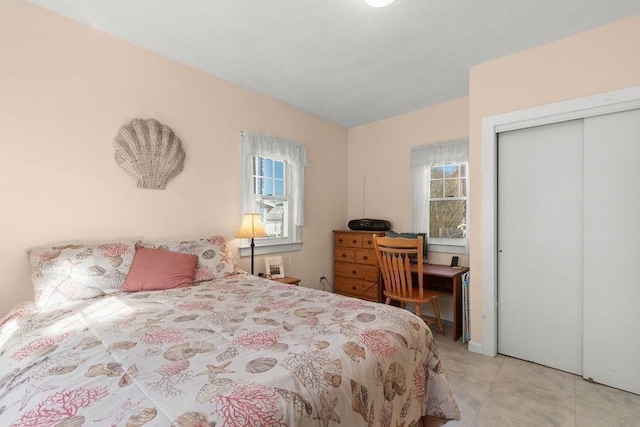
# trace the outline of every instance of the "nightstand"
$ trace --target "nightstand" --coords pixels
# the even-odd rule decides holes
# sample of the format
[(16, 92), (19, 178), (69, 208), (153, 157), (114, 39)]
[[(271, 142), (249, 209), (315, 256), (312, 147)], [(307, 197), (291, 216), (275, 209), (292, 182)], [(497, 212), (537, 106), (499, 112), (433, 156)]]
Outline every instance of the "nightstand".
[(294, 277), (284, 276), (286, 277), (278, 278), (272, 278), (272, 280), (278, 281), (282, 283), (290, 284), (298, 286), (300, 279)]

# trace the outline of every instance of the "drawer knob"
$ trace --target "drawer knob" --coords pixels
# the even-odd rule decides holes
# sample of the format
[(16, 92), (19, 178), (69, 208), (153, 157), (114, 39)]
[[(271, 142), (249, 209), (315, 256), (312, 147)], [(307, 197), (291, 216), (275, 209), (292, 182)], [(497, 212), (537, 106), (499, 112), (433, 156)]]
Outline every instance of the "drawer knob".
[(352, 240), (352, 243), (355, 243), (353, 244), (357, 243), (357, 240), (353, 239), (355, 240)]
[(368, 239), (367, 244), (371, 245), (369, 244), (372, 244), (372, 242), (373, 241), (369, 240)]
[(341, 243), (343, 242), (343, 239), (339, 238), (341, 239), (338, 239), (338, 242)]
[(358, 273), (354, 270), (353, 269), (352, 274), (356, 275), (354, 274), (356, 274)]
[(354, 287), (353, 285), (352, 290), (354, 290), (355, 292), (356, 288), (355, 285)]
[(367, 258), (369, 257), (365, 255), (363, 258), (365, 260), (369, 259)]

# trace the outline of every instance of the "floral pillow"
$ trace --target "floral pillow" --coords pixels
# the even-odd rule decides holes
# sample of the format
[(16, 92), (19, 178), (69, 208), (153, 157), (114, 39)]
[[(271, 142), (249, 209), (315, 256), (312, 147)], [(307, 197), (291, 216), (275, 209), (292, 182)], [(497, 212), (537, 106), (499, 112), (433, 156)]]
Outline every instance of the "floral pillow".
[(144, 243), (145, 247), (161, 248), (171, 251), (198, 255), (198, 260), (195, 272), (194, 283), (210, 280), (239, 273), (240, 269), (232, 253), (228, 242), (221, 236), (214, 236), (208, 239), (202, 239), (189, 241), (173, 242), (166, 242)]
[(108, 243), (96, 245), (71, 245), (37, 248), (29, 250), (28, 254), (35, 297), (35, 303), (41, 308), (51, 308), (73, 301), (90, 299), (119, 291), (130, 269), (135, 252), (135, 240), (130, 242)]

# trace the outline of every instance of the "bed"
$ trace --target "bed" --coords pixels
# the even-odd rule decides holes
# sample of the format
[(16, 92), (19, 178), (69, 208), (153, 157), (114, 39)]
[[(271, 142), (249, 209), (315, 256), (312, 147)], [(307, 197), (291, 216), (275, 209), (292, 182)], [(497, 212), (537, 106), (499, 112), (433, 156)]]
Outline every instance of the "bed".
[(0, 426), (296, 426), (421, 425), (428, 419), (459, 419), (459, 411), (445, 377), (431, 332), (424, 322), (406, 310), (252, 276), (239, 270), (223, 239), (218, 237), (194, 242), (153, 245), (157, 248), (197, 253), (196, 282), (184, 287), (123, 291), (123, 272), (133, 274), (135, 249), (128, 243), (116, 250), (102, 246), (70, 245), (36, 250), (29, 252), (36, 296), (35, 301), (22, 303), (9, 312), (0, 322)]

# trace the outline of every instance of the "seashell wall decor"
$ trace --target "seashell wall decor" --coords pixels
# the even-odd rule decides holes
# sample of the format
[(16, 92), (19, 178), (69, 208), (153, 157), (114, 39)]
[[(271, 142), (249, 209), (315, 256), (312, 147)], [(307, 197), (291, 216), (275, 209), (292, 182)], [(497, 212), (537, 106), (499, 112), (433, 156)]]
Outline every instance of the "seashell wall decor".
[(152, 189), (165, 189), (166, 183), (182, 171), (186, 152), (182, 148), (181, 141), (174, 133), (171, 128), (153, 119), (144, 119), (136, 118), (120, 129), (114, 140), (115, 158), (116, 163), (138, 178), (137, 187)]

